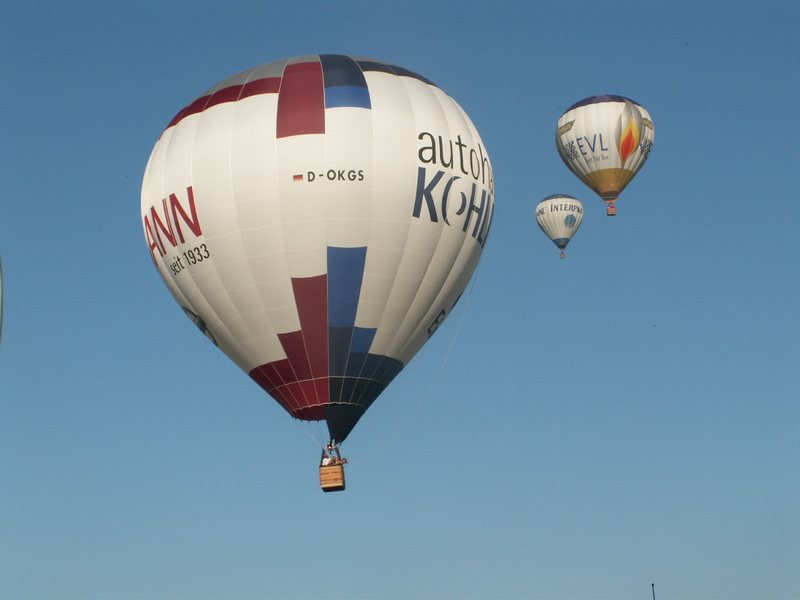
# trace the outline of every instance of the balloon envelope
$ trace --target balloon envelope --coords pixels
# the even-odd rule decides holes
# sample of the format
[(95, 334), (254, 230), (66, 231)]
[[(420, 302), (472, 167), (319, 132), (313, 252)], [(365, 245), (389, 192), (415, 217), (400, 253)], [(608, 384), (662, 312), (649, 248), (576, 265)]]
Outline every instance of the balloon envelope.
[(156, 267), (177, 302), (200, 329), (296, 419), (327, 421), (332, 440), (341, 442), (378, 395), (395, 378), (447, 316), (465, 288), (486, 243), (494, 208), (494, 184), (490, 160), (473, 122), (453, 99), (424, 77), (389, 63), (338, 55), (310, 55), (278, 61), (247, 70), (217, 84), (176, 114), (154, 146), (143, 178), (141, 208), (145, 238)]
[(3, 277), (2, 266), (2, 262), (0, 259), (0, 341), (2, 341), (3, 316)]
[[(583, 208), (581, 202), (572, 196), (563, 194), (548, 196), (538, 203), (535, 211), (537, 223), (542, 230), (554, 243), (557, 247), (563, 251), (579, 228), (583, 218)], [(562, 259), (564, 255), (562, 251)]]
[(649, 113), (643, 106), (625, 97), (605, 95), (589, 97), (571, 106), (559, 119), (556, 134), (556, 146), (561, 157), (569, 169), (605, 201), (612, 204), (647, 160), (654, 140), (654, 125)]

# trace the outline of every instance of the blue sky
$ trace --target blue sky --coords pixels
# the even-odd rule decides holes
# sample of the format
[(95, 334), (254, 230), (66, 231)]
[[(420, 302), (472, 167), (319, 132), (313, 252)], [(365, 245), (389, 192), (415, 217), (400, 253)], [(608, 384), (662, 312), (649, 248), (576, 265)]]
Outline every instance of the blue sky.
[[(797, 111), (800, 7), (794, 2), (667, 3), (243, 2), (8, 2), (0, 2), (1, 150), (0, 248), (5, 276), (5, 320), (0, 357), (0, 598), (649, 598), (653, 581), (659, 598), (788, 598), (800, 595), (800, 443), (797, 245)], [(316, 487), (318, 448), (305, 430), (198, 333), (173, 302), (150, 262), (139, 222), (139, 184), (152, 145), (175, 112), (214, 83), (245, 68), (280, 58), (320, 52), (372, 56), (424, 74), (453, 96), (471, 115), (492, 157), (498, 201), (492, 232), (476, 278), (454, 314), (369, 411), (347, 441), (348, 491), (325, 495)], [(564, 167), (553, 145), (555, 123), (563, 110), (579, 99), (600, 93), (626, 94), (648, 107), (657, 128), (651, 160), (619, 200), (617, 219), (605, 218), (603, 204)], [(539, 199), (558, 192), (582, 199), (586, 217), (564, 260), (536, 226), (532, 212)]]

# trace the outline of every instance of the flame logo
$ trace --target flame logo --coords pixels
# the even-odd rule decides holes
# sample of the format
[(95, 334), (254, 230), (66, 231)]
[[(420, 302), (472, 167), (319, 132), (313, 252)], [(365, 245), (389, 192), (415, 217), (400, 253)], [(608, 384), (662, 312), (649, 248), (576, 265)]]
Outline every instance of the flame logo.
[(626, 101), (626, 105), (620, 117), (620, 122), (618, 144), (621, 162), (624, 164), (628, 158), (635, 152), (638, 146), (640, 137), (640, 130), (637, 121), (641, 120), (641, 115), (637, 109), (630, 103)]

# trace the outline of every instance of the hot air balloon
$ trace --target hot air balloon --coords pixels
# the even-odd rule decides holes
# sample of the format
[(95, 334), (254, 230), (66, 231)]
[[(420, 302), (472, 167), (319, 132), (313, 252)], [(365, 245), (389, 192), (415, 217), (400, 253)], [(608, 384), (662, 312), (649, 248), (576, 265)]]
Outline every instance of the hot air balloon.
[(3, 316), (3, 277), (2, 266), (2, 262), (0, 259), (0, 341), (2, 341)]
[[(326, 421), (330, 442), (323, 445), (323, 457), (338, 457), (338, 448), (368, 408), (438, 328), (458, 301), (477, 265), (488, 236), (494, 210), (494, 182), (490, 158), (473, 123), (460, 106), (431, 81), (404, 68), (375, 60), (327, 54), (290, 58), (249, 69), (218, 83), (182, 109), (169, 123), (152, 150), (142, 183), (141, 214), (145, 239), (154, 264), (178, 304), (203, 333), (297, 420)], [(322, 489), (343, 489), (345, 479), (324, 483)]]
[(554, 243), (561, 251), (560, 256), (563, 260), (566, 256), (565, 249), (571, 239), (579, 228), (583, 218), (583, 208), (581, 202), (570, 195), (561, 194), (548, 196), (538, 203), (535, 213), (537, 223), (542, 230)]
[(568, 168), (607, 203), (607, 215), (616, 216), (615, 200), (641, 168), (649, 156), (654, 138), (654, 125), (649, 113), (642, 105), (622, 96), (605, 95), (589, 97), (571, 106), (559, 119), (556, 134), (556, 145), (559, 153)]

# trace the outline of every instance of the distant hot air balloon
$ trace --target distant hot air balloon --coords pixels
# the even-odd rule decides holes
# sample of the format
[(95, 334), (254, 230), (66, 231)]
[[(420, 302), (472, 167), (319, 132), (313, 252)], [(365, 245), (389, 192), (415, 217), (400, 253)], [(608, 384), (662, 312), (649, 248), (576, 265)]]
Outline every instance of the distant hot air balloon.
[(153, 149), (143, 179), (141, 204), (144, 233), (153, 261), (174, 298), (202, 332), (296, 419), (328, 422), (332, 455), (376, 398), (401, 371), (452, 310), (475, 269), (487, 239), (494, 210), (494, 184), (491, 164), (484, 144), (469, 117), (453, 99), (426, 78), (393, 64), (341, 55), (309, 55), (258, 66), (224, 80), (187, 105), (170, 122)]
[(605, 95), (587, 98), (571, 106), (559, 119), (556, 134), (556, 145), (559, 153), (568, 168), (607, 203), (607, 215), (616, 215), (615, 200), (640, 169), (649, 156), (654, 138), (654, 125), (649, 113), (643, 106), (625, 97)]
[(554, 243), (561, 251), (560, 255), (562, 259), (566, 257), (565, 249), (571, 239), (579, 228), (583, 218), (583, 208), (580, 201), (569, 195), (562, 194), (548, 196), (538, 203), (535, 213), (537, 223), (542, 230)]

